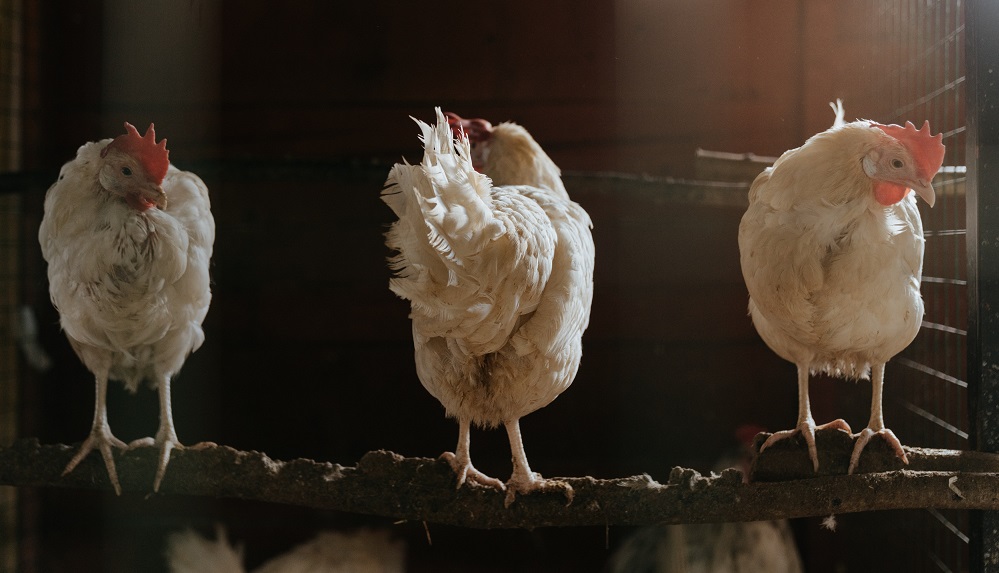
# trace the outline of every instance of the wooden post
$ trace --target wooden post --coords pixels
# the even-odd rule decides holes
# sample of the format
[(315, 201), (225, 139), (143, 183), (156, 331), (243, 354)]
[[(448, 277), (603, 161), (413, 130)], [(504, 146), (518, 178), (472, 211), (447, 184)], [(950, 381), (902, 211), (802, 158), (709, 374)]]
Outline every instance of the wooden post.
[[(971, 444), (978, 451), (999, 452), (999, 3), (992, 0), (971, 0), (965, 4), (966, 39), (967, 194), (969, 301), (969, 342), (968, 346), (969, 412), (972, 421)], [(971, 516), (971, 570), (986, 573), (999, 573), (999, 511), (974, 511)]]

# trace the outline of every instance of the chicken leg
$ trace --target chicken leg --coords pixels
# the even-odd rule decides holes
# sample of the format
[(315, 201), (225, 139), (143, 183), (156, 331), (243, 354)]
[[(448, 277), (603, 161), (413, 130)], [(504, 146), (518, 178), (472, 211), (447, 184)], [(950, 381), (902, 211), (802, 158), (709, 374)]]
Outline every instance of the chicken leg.
[(495, 488), (501, 491), (506, 489), (504, 485), (500, 480), (487, 476), (473, 467), (470, 460), (470, 421), (466, 418), (459, 418), (459, 437), (455, 453), (446, 452), (440, 457), (448, 462), (457, 476), (457, 488), (459, 488), (468, 480), (475, 483)]
[(819, 466), (815, 441), (815, 430), (830, 428), (844, 430), (851, 433), (851, 428), (845, 420), (837, 419), (820, 426), (816, 426), (810, 410), (809, 391), (808, 387), (809, 381), (809, 369), (807, 364), (798, 363), (797, 368), (798, 378), (799, 408), (797, 426), (793, 429), (776, 432), (769, 437), (760, 448), (760, 452), (777, 442), (800, 433), (805, 439), (814, 470), (817, 474)]
[(90, 434), (83, 443), (78, 451), (67, 465), (62, 473), (63, 477), (70, 472), (93, 450), (97, 448), (103, 457), (110, 481), (116, 493), (121, 496), (121, 489), (117, 474), (112, 450), (112, 446), (121, 449), (127, 449), (127, 445), (112, 434), (107, 419), (106, 396), (108, 379), (107, 372), (105, 371), (96, 375), (96, 393), (94, 417)]
[(851, 457), (848, 473), (852, 474), (856, 468), (861, 454), (867, 444), (873, 436), (880, 435), (884, 438), (903, 462), (908, 465), (908, 460), (900, 442), (893, 432), (884, 426), (882, 404), (882, 395), (885, 364), (881, 363), (873, 365), (871, 378), (872, 386), (871, 417), (868, 426), (859, 433), (855, 435), (856, 441)]
[(506, 485), (507, 489), (507, 495), (504, 502), (504, 507), (509, 507), (515, 500), (517, 494), (525, 494), (535, 491), (547, 491), (557, 489), (563, 489), (570, 502), (573, 496), (573, 489), (568, 483), (556, 480), (546, 480), (539, 474), (531, 471), (526, 455), (519, 426), (519, 418), (505, 423), (511, 448), (513, 467), (513, 472)]
[(170, 388), (170, 377), (161, 375), (157, 383), (160, 407), (160, 424), (155, 438), (148, 437), (135, 440), (128, 444), (129, 449), (140, 447), (159, 446), (160, 452), (157, 470), (154, 480), (153, 491), (157, 492), (164, 476), (169, 462), (171, 451), (175, 448), (183, 450), (184, 446), (178, 441), (172, 417), (171, 395)]

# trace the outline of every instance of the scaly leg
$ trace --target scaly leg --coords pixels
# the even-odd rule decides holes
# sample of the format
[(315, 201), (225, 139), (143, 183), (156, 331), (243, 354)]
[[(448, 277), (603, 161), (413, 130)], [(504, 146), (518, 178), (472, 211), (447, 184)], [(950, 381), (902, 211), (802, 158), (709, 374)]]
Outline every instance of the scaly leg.
[(814, 471), (818, 472), (819, 465), (815, 440), (815, 430), (820, 429), (832, 428), (845, 430), (851, 432), (849, 425), (841, 418), (820, 426), (816, 426), (810, 410), (809, 392), (808, 388), (809, 380), (809, 372), (807, 364), (797, 364), (799, 401), (797, 426), (793, 429), (776, 432), (769, 437), (760, 448), (761, 452), (776, 442), (793, 436), (799, 433), (803, 436), (806, 442), (810, 458), (813, 464)]
[(574, 493), (572, 487), (567, 483), (561, 481), (543, 479), (540, 474), (531, 471), (523, 444), (519, 423), (519, 418), (505, 423), (511, 448), (513, 467), (513, 473), (507, 483), (507, 494), (504, 504), (507, 508), (512, 504), (518, 493), (525, 494), (535, 491), (547, 491), (557, 489), (563, 490), (570, 503)]
[(465, 418), (459, 418), (459, 437), (455, 453), (446, 452), (440, 457), (447, 461), (457, 475), (457, 488), (461, 488), (467, 479), (474, 483), (496, 488), (501, 491), (505, 490), (505, 486), (500, 480), (487, 476), (474, 468), (470, 460), (470, 421)]
[(67, 465), (62, 474), (65, 475), (72, 471), (95, 447), (99, 449), (104, 460), (110, 481), (117, 495), (121, 495), (121, 489), (117, 474), (111, 446), (126, 450), (127, 445), (112, 434), (107, 420), (106, 401), (106, 393), (108, 380), (107, 372), (95, 375), (96, 381), (96, 393), (94, 417), (90, 434), (76, 454)]
[(893, 432), (884, 426), (882, 404), (882, 395), (885, 363), (873, 365), (871, 379), (872, 385), (871, 417), (867, 427), (855, 436), (857, 439), (851, 457), (848, 473), (852, 474), (857, 467), (862, 451), (873, 436), (880, 435), (884, 438), (903, 462), (908, 465), (908, 460), (900, 442)]
[(180, 449), (184, 447), (179, 441), (177, 437), (172, 416), (170, 381), (170, 376), (160, 376), (157, 385), (159, 395), (160, 411), (160, 424), (155, 438), (143, 438), (135, 440), (128, 445), (129, 449), (138, 447), (159, 446), (160, 452), (158, 466), (153, 485), (154, 493), (158, 491), (168, 465), (171, 451), (175, 448)]

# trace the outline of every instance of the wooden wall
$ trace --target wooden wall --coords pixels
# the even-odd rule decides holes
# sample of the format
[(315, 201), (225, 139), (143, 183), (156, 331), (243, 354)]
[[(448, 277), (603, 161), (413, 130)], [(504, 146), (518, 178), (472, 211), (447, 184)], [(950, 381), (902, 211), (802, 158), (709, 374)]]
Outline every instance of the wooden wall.
[(844, 97), (849, 117), (873, 117), (880, 109), (870, 87), (870, 61), (879, 47), (867, 31), (872, 9), (867, 2), (819, 3), (798, 0), (658, 2), (640, 0), (467, 3), (457, 1), (406, 3), (381, 1), (347, 4), (298, 0), (282, 4), (210, 0), (186, 2), (84, 1), (69, 7), (39, 0), (30, 3), (40, 27), (33, 42), (38, 57), (30, 83), (39, 86), (27, 119), (31, 165), (51, 167), (71, 155), (81, 141), (116, 134), (124, 119), (140, 125), (155, 120), (175, 151), (175, 159), (211, 157), (378, 158), (393, 161), (415, 148), (410, 115), (429, 120), (436, 104), (464, 115), (518, 121), (529, 128), (564, 169), (632, 171), (692, 177), (691, 156), (699, 148), (777, 155), (832, 123), (827, 101)]

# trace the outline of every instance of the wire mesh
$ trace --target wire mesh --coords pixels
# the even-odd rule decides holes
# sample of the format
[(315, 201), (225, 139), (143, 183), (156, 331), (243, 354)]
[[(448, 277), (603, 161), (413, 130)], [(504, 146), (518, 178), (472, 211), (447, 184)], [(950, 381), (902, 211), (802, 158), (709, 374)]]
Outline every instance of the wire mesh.
[[(3, 194), (0, 198), (0, 445), (7, 445), (16, 438), (18, 419), (18, 365), (16, 330), (20, 275), (20, 196)], [(22, 4), (20, 0), (0, 0), (0, 171), (14, 171), (20, 166), (21, 71), (22, 51)], [(1, 487), (0, 492), (0, 571), (17, 571), (18, 494), (14, 487)]]
[[(964, 4), (959, 0), (882, 0), (874, 23), (878, 37), (891, 38), (887, 49), (871, 58), (885, 67), (877, 87), (879, 99), (884, 105), (880, 120), (900, 124), (908, 119), (918, 126), (927, 119), (935, 133), (942, 133), (947, 150), (943, 168), (933, 183), (937, 199), (933, 208), (920, 204), (926, 242), (924, 260), (922, 290), (926, 311), (921, 331), (913, 343), (890, 363), (886, 379), (886, 396), (894, 397), (885, 404), (887, 423), (908, 445), (969, 450), (968, 378), (967, 365), (968, 331), (968, 282), (966, 248), (965, 151), (965, 33)], [(918, 553), (916, 571), (968, 571), (969, 520), (967, 512), (930, 510), (918, 515), (919, 524), (913, 524), (916, 537), (905, 542), (910, 551)]]
[[(3, 194), (0, 198), (0, 446), (8, 445), (17, 437), (18, 403), (18, 360), (15, 327), (17, 318), (19, 269), (19, 230), (20, 196)], [(14, 571), (16, 561), (17, 493), (14, 487), (0, 487), (0, 571)]]

